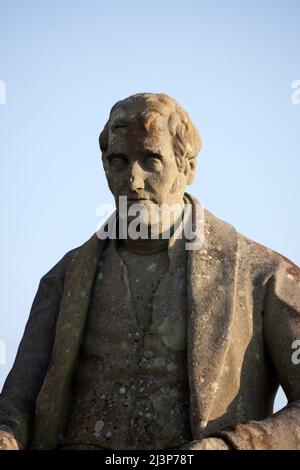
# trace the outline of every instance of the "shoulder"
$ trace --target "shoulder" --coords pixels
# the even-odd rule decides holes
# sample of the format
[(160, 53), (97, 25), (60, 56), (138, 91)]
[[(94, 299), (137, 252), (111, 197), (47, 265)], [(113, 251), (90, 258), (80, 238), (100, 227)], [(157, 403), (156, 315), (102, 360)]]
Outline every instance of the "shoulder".
[(266, 267), (270, 272), (270, 274), (286, 273), (287, 276), (296, 276), (300, 279), (300, 268), (292, 261), (283, 255), (270, 248), (248, 238), (242, 234), (238, 233), (239, 245), (239, 251), (241, 255), (245, 258), (257, 268), (262, 267)]
[[(281, 254), (259, 243), (248, 238), (241, 234), (238, 234), (239, 242), (239, 261), (242, 273), (247, 273), (252, 281), (253, 286), (260, 286), (264, 288), (269, 300), (273, 306), (276, 298), (278, 314), (282, 315), (283, 307), (292, 308), (292, 311), (297, 312), (297, 317), (299, 316), (300, 300), (300, 268), (288, 258)], [(274, 313), (274, 307), (270, 310)]]
[(209, 228), (209, 231), (213, 233), (213, 236), (220, 236), (223, 238), (227, 236), (232, 237), (236, 237), (237, 242), (236, 246), (237, 250), (238, 259), (241, 265), (246, 265), (254, 272), (263, 272), (270, 276), (279, 272), (285, 271), (289, 276), (296, 276), (300, 281), (300, 268), (288, 258), (272, 249), (257, 242), (240, 233), (230, 224), (220, 219), (213, 214), (206, 210), (205, 211), (205, 220)]

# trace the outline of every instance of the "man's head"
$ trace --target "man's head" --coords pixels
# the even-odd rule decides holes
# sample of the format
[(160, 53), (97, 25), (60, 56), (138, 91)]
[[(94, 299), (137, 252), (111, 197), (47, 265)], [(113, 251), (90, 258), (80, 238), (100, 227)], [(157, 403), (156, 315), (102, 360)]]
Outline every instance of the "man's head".
[(144, 93), (131, 96), (124, 100), (116, 103), (111, 110), (109, 119), (100, 135), (99, 139), (103, 163), (109, 186), (118, 207), (118, 197), (127, 196), (129, 200), (142, 200), (146, 207), (153, 203), (170, 205), (182, 203), (185, 186), (192, 183), (195, 170), (196, 157), (201, 147), (200, 136), (185, 110), (173, 99), (164, 94), (157, 94)]

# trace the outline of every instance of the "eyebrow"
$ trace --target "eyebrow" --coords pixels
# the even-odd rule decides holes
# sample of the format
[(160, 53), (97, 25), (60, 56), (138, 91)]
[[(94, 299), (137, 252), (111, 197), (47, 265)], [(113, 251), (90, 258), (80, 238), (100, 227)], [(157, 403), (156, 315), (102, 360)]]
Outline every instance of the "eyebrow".
[[(128, 160), (128, 156), (124, 153), (118, 152), (112, 152), (108, 154), (107, 153), (106, 158), (107, 160), (111, 160), (114, 158), (120, 158), (126, 160)], [(154, 152), (150, 150), (147, 150), (145, 155), (144, 158), (158, 158), (159, 160), (163, 160), (163, 155), (159, 154), (161, 153)]]

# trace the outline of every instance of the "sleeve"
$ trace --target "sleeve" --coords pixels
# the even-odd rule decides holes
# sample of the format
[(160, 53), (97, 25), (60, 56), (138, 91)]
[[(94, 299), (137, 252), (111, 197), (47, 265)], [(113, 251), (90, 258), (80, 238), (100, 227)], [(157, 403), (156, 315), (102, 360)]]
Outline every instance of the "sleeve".
[(240, 450), (300, 450), (300, 335), (300, 269), (295, 265), (285, 258), (280, 256), (279, 266), (267, 285), (263, 323), (263, 330), (265, 345), (274, 367), (278, 380), (288, 399), (288, 403), (286, 407), (269, 417), (260, 421), (251, 421), (244, 424), (239, 424), (232, 428), (223, 431), (217, 434), (235, 449)]
[(36, 399), (45, 377), (52, 351), (54, 340), (56, 323), (63, 289), (65, 270), (73, 252), (69, 252), (41, 279), (17, 353), (13, 366), (4, 384), (0, 399), (0, 426), (4, 426), (9, 429), (17, 441), (20, 448), (26, 449), (34, 416)]

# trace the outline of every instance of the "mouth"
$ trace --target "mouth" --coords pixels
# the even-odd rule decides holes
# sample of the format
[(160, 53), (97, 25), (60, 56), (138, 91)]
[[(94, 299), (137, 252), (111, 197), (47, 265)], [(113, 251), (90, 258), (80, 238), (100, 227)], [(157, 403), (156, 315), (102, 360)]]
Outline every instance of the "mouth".
[(133, 197), (129, 198), (126, 199), (129, 201), (144, 201), (149, 200), (148, 198), (138, 197), (131, 198)]
[[(125, 196), (121, 196), (123, 198), (127, 197), (126, 198), (126, 202), (131, 205), (135, 203), (137, 204), (140, 203), (148, 203), (153, 202), (151, 203), (156, 203), (155, 199), (151, 196), (149, 198), (148, 194), (147, 196), (135, 194), (132, 193)], [(119, 201), (120, 201), (120, 195), (119, 197)]]

